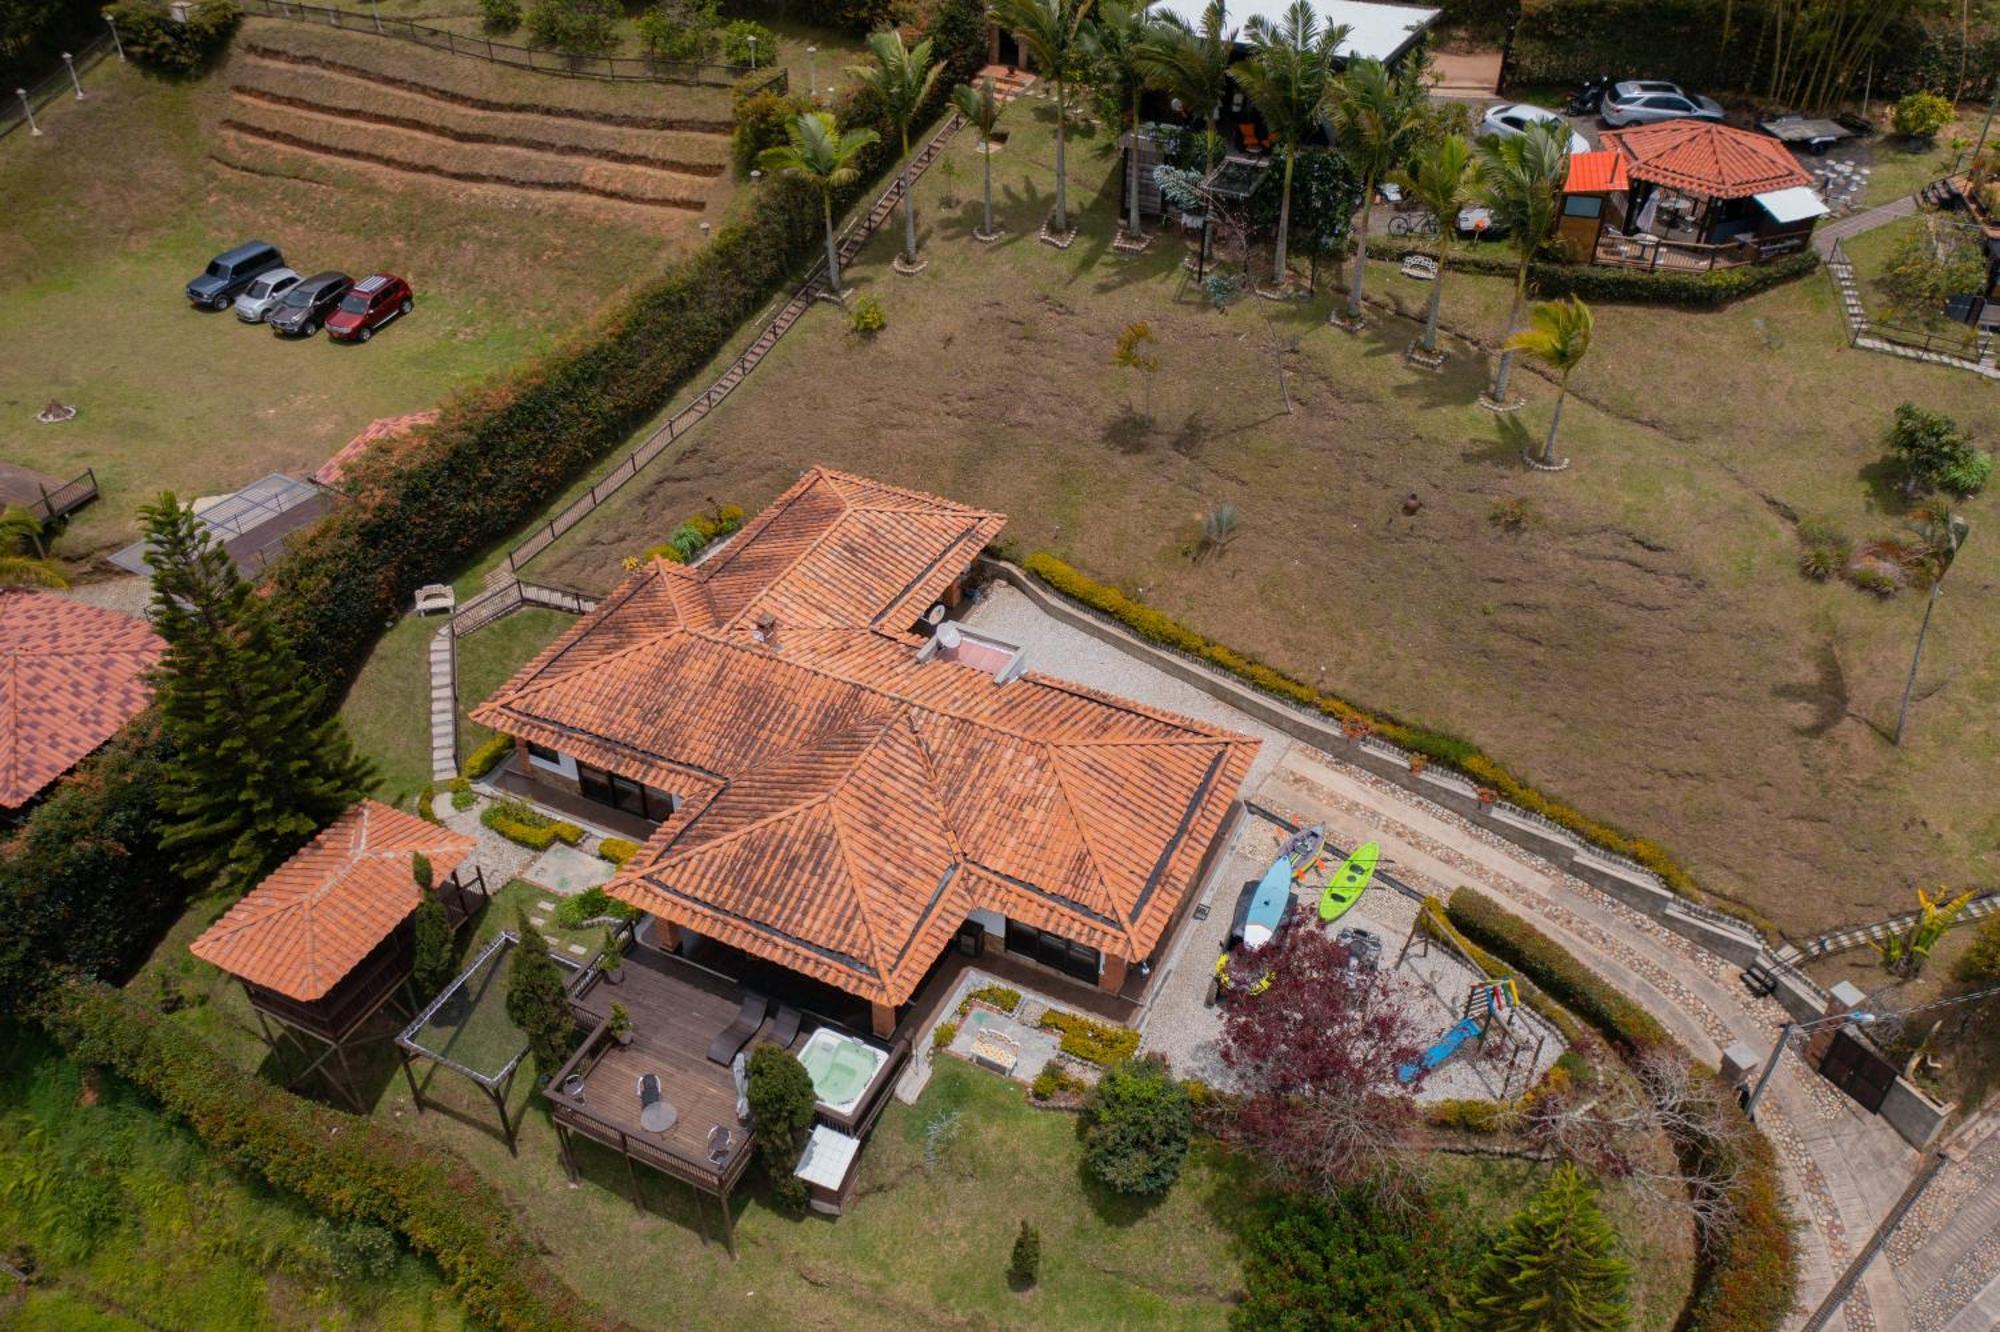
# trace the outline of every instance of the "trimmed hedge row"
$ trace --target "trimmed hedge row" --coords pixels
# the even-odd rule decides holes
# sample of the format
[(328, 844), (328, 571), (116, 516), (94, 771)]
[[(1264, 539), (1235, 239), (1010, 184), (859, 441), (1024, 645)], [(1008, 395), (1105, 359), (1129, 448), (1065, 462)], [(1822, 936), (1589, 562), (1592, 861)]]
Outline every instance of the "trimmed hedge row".
[(515, 844), (539, 851), (547, 850), (557, 840), (574, 848), (585, 836), (584, 828), (573, 823), (548, 819), (524, 804), (517, 802), (493, 802), (481, 812), (481, 824)]
[(506, 759), (515, 748), (514, 738), (505, 734), (496, 734), (476, 748), (468, 757), (464, 765), (464, 776), (474, 780), (483, 778)]
[[(1452, 768), (1516, 806), (1546, 818), (1600, 848), (1635, 861), (1656, 873), (1673, 892), (1697, 901), (1706, 901), (1689, 873), (1655, 842), (1632, 836), (1541, 793), (1485, 755), (1471, 741), (1413, 726), (1370, 711), (1287, 675), (1249, 655), (1209, 640), (1167, 615), (1089, 577), (1047, 551), (1035, 551), (1023, 558), (1022, 566), (1062, 595), (1112, 618), (1147, 640), (1179, 651), (1225, 671), (1257, 689), (1316, 712), (1346, 726), (1378, 735), (1404, 748)], [(1713, 903), (1733, 911), (1733, 904)]]
[(1520, 991), (1522, 1001), (1555, 1026), (1567, 1045), (1573, 1048), (1584, 1042), (1585, 1031), (1572, 1014), (1532, 982), (1518, 975), (1516, 969), (1499, 960), (1466, 936), (1451, 920), (1444, 903), (1433, 897), (1425, 897), (1419, 912), (1419, 924), (1426, 932), (1447, 940), (1473, 960), (1476, 966), (1490, 979), (1513, 978)]
[(625, 1326), (591, 1308), (549, 1268), (537, 1243), (519, 1227), (504, 1196), (451, 1150), (418, 1141), (380, 1122), (348, 1115), (302, 1099), (241, 1070), (202, 1039), (118, 990), (94, 981), (71, 980), (45, 988), (33, 1014), (78, 1062), (110, 1068), (159, 1101), (166, 1113), (190, 1126), (216, 1156), (297, 1195), (329, 1218), (388, 1226), (435, 1263), (466, 1311), (483, 1324), (513, 1332), (600, 1332)]
[[(1767, 1332), (1780, 1326), (1793, 1308), (1798, 1269), (1793, 1225), (1770, 1140), (1736, 1108), (1734, 1097), (1724, 1092), (1715, 1099), (1722, 1117), (1708, 1127), (1676, 1136), (1674, 1144), (1685, 1168), (1709, 1177), (1733, 1177), (1730, 1194), (1734, 1220), (1713, 1235), (1702, 1257), (1689, 1303), (1679, 1325), (1707, 1332)], [(1654, 1019), (1533, 926), (1468, 888), (1455, 890), (1447, 907), (1451, 922), (1564, 1003), (1628, 1057), (1665, 1048), (1688, 1060), (1686, 1050)]]
[[(1766, 263), (1721, 269), (1699, 274), (1659, 270), (1653, 271), (1605, 265), (1532, 261), (1529, 270), (1530, 294), (1543, 299), (1576, 296), (1594, 302), (1669, 305), (1705, 309), (1717, 308), (1818, 271), (1819, 256), (1810, 249)], [(1517, 269), (1512, 257), (1457, 248), (1453, 249), (1448, 262), (1449, 270), (1513, 279)], [(1419, 238), (1389, 237), (1370, 242), (1370, 258), (1399, 258), (1408, 254), (1436, 255), (1436, 244)]]
[(1039, 1024), (1043, 1028), (1059, 1032), (1061, 1052), (1091, 1063), (1106, 1067), (1131, 1058), (1136, 1054), (1142, 1034), (1131, 1028), (1102, 1022), (1084, 1016), (1051, 1010), (1044, 1013)]

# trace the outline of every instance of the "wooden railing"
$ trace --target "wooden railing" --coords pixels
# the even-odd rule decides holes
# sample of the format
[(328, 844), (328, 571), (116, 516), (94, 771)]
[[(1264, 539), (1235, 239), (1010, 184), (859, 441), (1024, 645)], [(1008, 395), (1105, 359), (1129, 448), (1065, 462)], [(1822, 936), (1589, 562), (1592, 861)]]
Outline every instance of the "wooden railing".
[(324, 23), (332, 27), (409, 41), (432, 48), (542, 73), (625, 82), (652, 82), (691, 85), (735, 86), (743, 79), (745, 92), (788, 92), (789, 73), (784, 67), (659, 60), (649, 57), (578, 55), (496, 42), (485, 36), (453, 32), (400, 18), (381, 16), (373, 7), (367, 12), (281, 0), (244, 0), (250, 12), (269, 17)]
[(54, 522), (95, 499), (99, 492), (93, 469), (87, 468), (84, 473), (52, 491), (42, 487), (40, 499), (30, 502), (27, 507), (34, 516), (44, 523)]
[(1765, 262), (1805, 248), (1804, 235), (1748, 244), (1711, 244), (1677, 241), (1646, 236), (1604, 235), (1598, 242), (1595, 259), (1598, 263), (1644, 270), (1701, 273)]

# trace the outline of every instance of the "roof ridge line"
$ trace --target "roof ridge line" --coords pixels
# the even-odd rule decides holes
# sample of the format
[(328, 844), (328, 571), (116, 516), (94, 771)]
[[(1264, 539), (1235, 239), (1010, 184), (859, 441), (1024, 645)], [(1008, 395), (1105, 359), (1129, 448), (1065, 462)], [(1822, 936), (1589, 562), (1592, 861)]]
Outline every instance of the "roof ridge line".
[(680, 634), (693, 634), (697, 632), (683, 624), (647, 636), (626, 646), (607, 653), (596, 659), (545, 680), (538, 678), (504, 695), (490, 698), (476, 707), (473, 712), (489, 707), (506, 706), (533, 693), (543, 692), (565, 682), (578, 675), (592, 671)]
[[(603, 613), (602, 617), (587, 630), (580, 631), (588, 615), (582, 617), (564, 633), (577, 632), (577, 637), (567, 644), (552, 644), (543, 651), (550, 654), (549, 662), (541, 668), (544, 673), (560, 655), (569, 651), (598, 628), (617, 610), (628, 604), (657, 572), (648, 569), (644, 576), (634, 575), (589, 614)], [(546, 688), (671, 634), (683, 631), (685, 625), (654, 634), (591, 662), (557, 674), (546, 680), (541, 679), (541, 673), (527, 683), (502, 695), (496, 695), (477, 706), (482, 707), (500, 705), (533, 689)], [(532, 659), (521, 670), (535, 664)], [(678, 608), (674, 608), (676, 617), (680, 619)]]
[[(756, 596), (751, 597), (738, 613), (721, 622), (720, 627), (735, 625), (756, 605), (758, 599), (769, 592), (778, 583), (803, 564), (805, 560), (831, 538), (838, 525), (837, 520), (822, 531), (803, 549), (779, 571), (766, 580)], [(854, 508), (845, 497), (836, 493), (836, 497), (841, 505), (843, 514), (853, 512)], [(821, 469), (816, 468), (814, 472), (823, 474)], [(801, 499), (805, 492), (801, 491)]]
[[(810, 489), (808, 482), (826, 476), (829, 469), (816, 465), (807, 469), (783, 492), (755, 514), (732, 536), (732, 540), (720, 550), (714, 560), (698, 566), (697, 575), (704, 590), (715, 575), (728, 566), (754, 539), (775, 522), (779, 516), (789, 511)], [(844, 497), (838, 497), (844, 508), (846, 504)], [(735, 617), (722, 623), (734, 623)]]
[(1109, 908), (1113, 918), (1118, 919), (1128, 942), (1132, 939), (1133, 921), (1120, 912), (1084, 820), (1075, 805), (1063, 773), (1051, 756), (1049, 768), (1064, 808), (1071, 820), (1077, 836), (1091, 867), (1101, 899)]

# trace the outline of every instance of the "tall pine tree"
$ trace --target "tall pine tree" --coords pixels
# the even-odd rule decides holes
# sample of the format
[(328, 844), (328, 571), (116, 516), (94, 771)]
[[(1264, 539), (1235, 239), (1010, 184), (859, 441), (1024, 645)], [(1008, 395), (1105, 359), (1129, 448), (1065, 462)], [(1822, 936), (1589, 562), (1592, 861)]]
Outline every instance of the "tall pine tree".
[(1615, 1332), (1628, 1326), (1629, 1316), (1626, 1294), (1631, 1269), (1617, 1257), (1618, 1238), (1598, 1208), (1594, 1194), (1575, 1164), (1563, 1163), (1551, 1179), (1505, 1226), (1479, 1273), (1475, 1301), (1477, 1326), (1490, 1332)]
[(337, 718), (322, 714), (322, 691), (312, 686), (264, 601), (209, 532), (170, 493), (141, 510), (153, 575), (153, 621), (168, 646), (154, 677), (156, 700), (174, 753), (166, 769), (165, 827), (159, 845), (174, 858), (175, 870), (200, 887), (241, 893), (352, 803), (373, 779), (372, 765), (355, 753)]

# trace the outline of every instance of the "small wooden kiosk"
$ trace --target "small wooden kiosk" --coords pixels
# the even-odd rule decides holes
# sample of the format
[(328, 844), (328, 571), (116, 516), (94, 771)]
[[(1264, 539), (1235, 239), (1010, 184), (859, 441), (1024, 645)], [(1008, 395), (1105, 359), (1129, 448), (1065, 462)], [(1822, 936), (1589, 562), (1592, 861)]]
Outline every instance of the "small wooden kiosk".
[(413, 968), (411, 918), (424, 896), (413, 875), (413, 857), (420, 853), (431, 862), (435, 891), (456, 928), (471, 916), (487, 897), (483, 877), (462, 884), (456, 871), (474, 848), (474, 840), (369, 799), (350, 808), (246, 895), (190, 946), (193, 953), (239, 979), (274, 1055), (305, 1060), (286, 1080), (292, 1087), (317, 1071), (358, 1112), (366, 1112), (347, 1055), (356, 1046), (395, 1035), (372, 1021), (386, 1009), (408, 1016), (402, 995)]
[(1627, 195), (1631, 185), (1624, 156), (1614, 149), (1571, 154), (1563, 190), (1556, 233), (1560, 243), (1580, 262), (1589, 262), (1595, 257), (1607, 221), (1616, 229), (1625, 223)]

